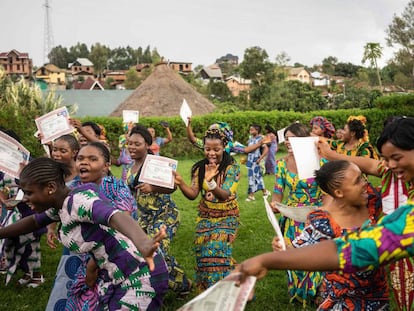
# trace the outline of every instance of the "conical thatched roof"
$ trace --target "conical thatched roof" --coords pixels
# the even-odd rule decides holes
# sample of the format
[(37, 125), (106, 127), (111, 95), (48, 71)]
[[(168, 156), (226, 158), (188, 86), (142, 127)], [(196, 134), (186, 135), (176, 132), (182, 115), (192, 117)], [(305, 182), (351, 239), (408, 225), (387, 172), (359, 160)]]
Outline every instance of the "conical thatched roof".
[(183, 99), (185, 99), (192, 111), (192, 115), (200, 115), (209, 113), (213, 111), (216, 106), (200, 94), (189, 84), (185, 81), (165, 63), (159, 63), (155, 68), (153, 72), (142, 84), (113, 111), (110, 116), (122, 117), (122, 110), (138, 110), (141, 116), (179, 116)]

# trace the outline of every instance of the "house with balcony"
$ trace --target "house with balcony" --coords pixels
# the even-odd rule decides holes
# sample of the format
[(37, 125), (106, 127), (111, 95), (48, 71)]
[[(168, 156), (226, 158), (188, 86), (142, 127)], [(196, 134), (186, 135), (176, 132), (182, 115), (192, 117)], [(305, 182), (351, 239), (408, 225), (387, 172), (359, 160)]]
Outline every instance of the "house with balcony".
[(60, 68), (53, 64), (45, 64), (45, 65), (37, 69), (34, 73), (34, 78), (37, 80), (41, 80), (45, 82), (48, 86), (49, 88), (54, 89), (65, 89), (66, 87), (66, 70)]
[(30, 59), (28, 53), (22, 53), (14, 49), (8, 52), (0, 52), (0, 64), (5, 70), (7, 75), (18, 75), (22, 76), (26, 78), (32, 75), (33, 65), (31, 57)]
[(82, 77), (84, 79), (95, 76), (94, 75), (94, 66), (92, 62), (89, 59), (85, 58), (77, 58), (73, 63), (69, 63), (68, 66), (69, 69), (73, 78), (73, 80), (78, 80), (79, 77)]

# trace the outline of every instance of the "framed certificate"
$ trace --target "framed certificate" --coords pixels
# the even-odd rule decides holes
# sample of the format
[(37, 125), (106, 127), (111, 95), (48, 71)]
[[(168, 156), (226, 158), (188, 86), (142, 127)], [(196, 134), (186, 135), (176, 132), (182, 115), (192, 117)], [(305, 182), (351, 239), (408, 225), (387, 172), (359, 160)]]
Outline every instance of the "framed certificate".
[(124, 110), (122, 111), (123, 117), (123, 123), (138, 123), (139, 121), (139, 111), (133, 110)]
[(6, 134), (0, 131), (0, 171), (1, 171), (15, 178), (19, 178), (20, 168), (20, 163), (26, 163), (29, 161), (30, 153), (26, 148), (17, 141)]
[(69, 119), (69, 114), (66, 107), (61, 107), (40, 117), (35, 120), (37, 127), (42, 137), (41, 143), (44, 144), (49, 142), (63, 135), (71, 133), (75, 130), (74, 129), (71, 124), (70, 126)]
[(141, 172), (139, 179), (140, 182), (148, 183), (152, 185), (173, 189), (174, 187), (174, 178), (173, 171), (176, 171), (178, 161), (170, 158), (153, 155), (147, 155), (142, 167)]

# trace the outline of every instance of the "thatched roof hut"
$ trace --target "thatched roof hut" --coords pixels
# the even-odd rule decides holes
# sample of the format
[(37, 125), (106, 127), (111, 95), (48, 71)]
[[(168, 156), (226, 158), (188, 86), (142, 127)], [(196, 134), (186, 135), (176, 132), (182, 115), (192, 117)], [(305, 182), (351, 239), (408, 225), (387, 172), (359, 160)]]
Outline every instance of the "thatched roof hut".
[(170, 68), (167, 63), (161, 63), (156, 65), (152, 74), (146, 78), (140, 86), (135, 89), (109, 116), (122, 117), (122, 110), (138, 110), (141, 116), (179, 116), (182, 103), (185, 98), (194, 115), (208, 114), (214, 110), (215, 105), (200, 94), (177, 73)]

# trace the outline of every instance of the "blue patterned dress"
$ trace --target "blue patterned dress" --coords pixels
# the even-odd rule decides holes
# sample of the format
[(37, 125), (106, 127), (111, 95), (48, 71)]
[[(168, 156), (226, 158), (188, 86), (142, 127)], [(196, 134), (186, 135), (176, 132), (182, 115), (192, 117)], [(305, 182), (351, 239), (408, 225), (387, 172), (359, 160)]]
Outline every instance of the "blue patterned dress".
[[(260, 148), (258, 148), (253, 151), (249, 152), (247, 156), (247, 160), (246, 164), (248, 172), (248, 194), (255, 193), (260, 190), (264, 190), (265, 188), (263, 177), (263, 170), (261, 166), (257, 161), (261, 156)], [(254, 136), (256, 137), (251, 137), (248, 142), (248, 146), (254, 145), (262, 140), (264, 138), (260, 135)]]

